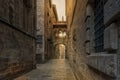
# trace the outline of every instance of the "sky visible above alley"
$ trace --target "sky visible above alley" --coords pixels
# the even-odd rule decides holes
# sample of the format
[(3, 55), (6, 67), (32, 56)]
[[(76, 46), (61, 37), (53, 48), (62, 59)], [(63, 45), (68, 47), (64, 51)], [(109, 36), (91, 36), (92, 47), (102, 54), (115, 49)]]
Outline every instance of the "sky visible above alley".
[(56, 6), (58, 15), (59, 21), (62, 21), (62, 15), (64, 18), (64, 20), (66, 20), (65, 11), (65, 0), (52, 0), (52, 4), (55, 4)]

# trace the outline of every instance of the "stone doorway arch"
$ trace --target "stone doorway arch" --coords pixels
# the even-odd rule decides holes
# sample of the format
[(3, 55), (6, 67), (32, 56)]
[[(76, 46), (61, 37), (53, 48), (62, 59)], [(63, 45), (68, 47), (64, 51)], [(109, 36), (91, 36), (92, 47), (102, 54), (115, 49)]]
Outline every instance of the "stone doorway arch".
[(66, 45), (61, 43), (60, 44), (56, 44), (55, 47), (55, 58), (58, 59), (65, 59), (66, 55)]

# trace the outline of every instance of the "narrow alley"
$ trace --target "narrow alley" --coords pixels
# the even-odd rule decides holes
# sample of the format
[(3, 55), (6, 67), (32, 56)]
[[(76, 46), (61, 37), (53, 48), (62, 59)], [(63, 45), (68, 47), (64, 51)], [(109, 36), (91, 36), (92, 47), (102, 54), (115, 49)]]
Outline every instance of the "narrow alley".
[(37, 65), (37, 69), (33, 70), (30, 72), (14, 80), (76, 80), (73, 72), (67, 60), (63, 59), (54, 59), (52, 60), (51, 60), (43, 64), (39, 64)]
[(120, 0), (0, 0), (0, 80), (120, 80)]

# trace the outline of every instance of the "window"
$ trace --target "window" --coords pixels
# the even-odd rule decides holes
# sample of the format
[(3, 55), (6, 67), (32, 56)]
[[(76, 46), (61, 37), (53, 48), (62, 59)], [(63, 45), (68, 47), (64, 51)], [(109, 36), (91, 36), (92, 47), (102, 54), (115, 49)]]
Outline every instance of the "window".
[(95, 0), (95, 13), (94, 11), (95, 19), (94, 18), (95, 25), (94, 27), (95, 31), (94, 35), (95, 33), (95, 40), (94, 38), (95, 44), (95, 52), (103, 52), (104, 50), (104, 28), (105, 30), (104, 21), (104, 0)]
[(42, 44), (42, 35), (37, 35), (37, 42), (38, 44)]

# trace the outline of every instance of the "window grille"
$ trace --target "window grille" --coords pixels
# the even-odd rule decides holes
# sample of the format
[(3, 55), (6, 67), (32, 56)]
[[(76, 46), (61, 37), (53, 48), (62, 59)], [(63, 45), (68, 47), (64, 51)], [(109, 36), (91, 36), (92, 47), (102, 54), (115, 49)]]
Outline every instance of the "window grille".
[(95, 44), (95, 52), (103, 52), (104, 50), (104, 28), (105, 30), (104, 21), (104, 0), (95, 0), (95, 13), (94, 11), (95, 19), (94, 20), (95, 24), (94, 28), (95, 32), (94, 31), (95, 36), (95, 40), (94, 38)]

